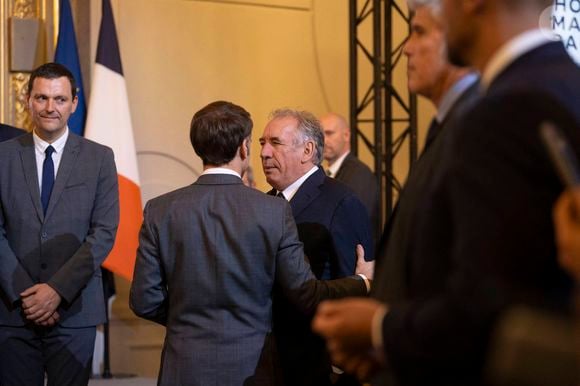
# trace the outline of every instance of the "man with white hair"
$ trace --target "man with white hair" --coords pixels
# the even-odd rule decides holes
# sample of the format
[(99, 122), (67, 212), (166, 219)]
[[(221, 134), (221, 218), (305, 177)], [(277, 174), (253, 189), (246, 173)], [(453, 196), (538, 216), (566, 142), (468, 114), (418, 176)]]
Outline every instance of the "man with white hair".
[[(356, 260), (355, 249), (358, 243), (363, 246), (367, 257), (372, 260), (373, 246), (368, 215), (362, 203), (348, 188), (326, 175), (321, 167), (324, 149), (324, 138), (320, 124), (314, 115), (308, 112), (289, 109), (279, 109), (274, 111), (260, 138), (262, 166), (267, 182), (274, 188), (268, 193), (289, 201), (300, 238), (314, 274), (318, 279), (334, 279), (351, 275), (354, 271)], [(331, 365), (322, 340), (310, 331), (310, 317), (301, 316), (283, 294), (278, 290), (275, 294), (273, 311), (274, 331), (280, 355), (285, 385), (316, 386), (330, 385), (335, 375), (331, 370)]]

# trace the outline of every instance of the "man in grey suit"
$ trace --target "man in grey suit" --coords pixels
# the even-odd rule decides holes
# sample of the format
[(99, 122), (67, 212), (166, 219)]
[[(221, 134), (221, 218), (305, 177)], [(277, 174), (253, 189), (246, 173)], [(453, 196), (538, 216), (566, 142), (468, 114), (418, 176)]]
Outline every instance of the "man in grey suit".
[(42, 386), (47, 375), (48, 385), (87, 385), (95, 336), (95, 326), (106, 321), (100, 266), (113, 245), (119, 217), (117, 177), (113, 154), (110, 149), (79, 137), (69, 132), (66, 122), (77, 106), (76, 87), (72, 74), (62, 65), (48, 62), (32, 72), (28, 88), (28, 106), (35, 126), (33, 132), (0, 144), (0, 385)]
[(361, 277), (354, 276), (337, 281), (317, 282), (305, 259), (290, 207), (286, 200), (264, 194), (243, 184), (241, 176), (248, 168), (252, 125), (249, 113), (242, 108), (229, 102), (218, 101), (210, 104), (196, 113), (192, 119), (190, 137), (195, 152), (203, 160), (204, 172), (195, 183), (149, 201), (145, 207), (134, 277), (131, 288), (130, 306), (137, 315), (167, 326), (159, 379), (159, 385), (215, 385), (230, 386), (253, 385), (280, 385), (274, 341), (271, 336), (272, 320), (272, 289), (276, 282), (303, 312), (311, 313), (322, 298), (366, 294), (367, 288)]
[(379, 212), (378, 208), (379, 196), (377, 179), (369, 167), (352, 154), (350, 150), (351, 132), (350, 128), (345, 118), (335, 113), (329, 113), (320, 117), (320, 123), (322, 127), (324, 135), (324, 158), (328, 163), (327, 175), (338, 180), (346, 185), (352, 190), (365, 206), (369, 214), (371, 222), (371, 228), (376, 239), (381, 225), (378, 222), (378, 216)]

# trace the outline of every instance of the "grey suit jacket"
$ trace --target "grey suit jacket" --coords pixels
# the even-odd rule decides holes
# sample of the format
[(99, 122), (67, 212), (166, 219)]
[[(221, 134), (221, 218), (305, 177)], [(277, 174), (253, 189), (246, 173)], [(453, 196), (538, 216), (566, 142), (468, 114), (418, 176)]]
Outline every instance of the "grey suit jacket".
[(58, 309), (62, 326), (77, 327), (96, 325), (105, 321), (104, 304), (100, 266), (112, 247), (119, 219), (117, 175), (112, 150), (71, 133), (65, 146), (46, 215), (42, 212), (33, 138), (30, 133), (11, 141), (0, 143), (0, 263), (0, 325), (22, 326), (26, 323), (21, 314), (19, 294), (36, 283), (47, 283), (62, 296), (62, 302)]
[(322, 298), (366, 294), (364, 282), (350, 278), (331, 282), (316, 281), (304, 256), (290, 208), (286, 200), (269, 196), (243, 185), (240, 177), (224, 174), (201, 176), (196, 183), (152, 200), (146, 205), (130, 299), (131, 308), (138, 315), (165, 325), (167, 329), (159, 378), (159, 385), (278, 385), (275, 349), (270, 335), (272, 315), (272, 289), (275, 281), (304, 312), (312, 312)]

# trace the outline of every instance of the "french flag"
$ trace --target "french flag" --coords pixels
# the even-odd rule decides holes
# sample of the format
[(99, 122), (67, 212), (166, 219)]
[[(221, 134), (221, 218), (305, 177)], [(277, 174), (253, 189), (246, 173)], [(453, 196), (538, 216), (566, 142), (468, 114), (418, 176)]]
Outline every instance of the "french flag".
[(118, 174), (120, 201), (120, 221), (116, 239), (113, 249), (103, 264), (104, 267), (132, 281), (140, 225), (142, 221), (142, 211), (140, 185), (136, 152), (126, 88), (115, 25), (110, 0), (102, 0), (102, 16), (95, 65), (93, 71), (91, 93), (85, 130), (85, 137), (112, 148), (115, 155)]

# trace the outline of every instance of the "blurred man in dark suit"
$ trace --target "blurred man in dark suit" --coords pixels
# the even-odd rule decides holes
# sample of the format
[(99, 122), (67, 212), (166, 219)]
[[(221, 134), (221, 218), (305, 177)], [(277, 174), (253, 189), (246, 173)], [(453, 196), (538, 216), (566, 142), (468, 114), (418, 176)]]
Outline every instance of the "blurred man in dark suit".
[(407, 295), (402, 300), (385, 304), (377, 301), (328, 303), (321, 306), (314, 327), (327, 337), (335, 358), (347, 368), (364, 375), (379, 362), (391, 370), (401, 385), (478, 385), (482, 383), (484, 365), (492, 331), (503, 312), (518, 304), (567, 312), (571, 301), (572, 281), (558, 265), (551, 218), (551, 209), (562, 188), (538, 135), (538, 128), (543, 121), (551, 121), (563, 129), (577, 155), (580, 154), (580, 71), (566, 52), (561, 42), (551, 40), (537, 27), (541, 12), (553, 2), (537, 0), (442, 0), (449, 57), (454, 63), (474, 65), (482, 74), (483, 97), (445, 137), (445, 152), (416, 210), (422, 212), (413, 243)]
[[(323, 156), (324, 138), (319, 121), (309, 112), (286, 109), (274, 111), (260, 138), (262, 166), (268, 182), (274, 189), (269, 193), (280, 196), (289, 201), (298, 230), (299, 236), (316, 277), (320, 279), (332, 279), (352, 275), (357, 257), (354, 252), (357, 244), (363, 245), (367, 257), (372, 259), (373, 245), (369, 218), (363, 204), (347, 187), (326, 175), (320, 166)], [(282, 361), (286, 385), (320, 386), (330, 384), (331, 366), (324, 347), (324, 342), (310, 331), (310, 318), (301, 317), (292, 305), (278, 292), (274, 302), (274, 329)]]
[(350, 151), (351, 131), (349, 126), (344, 117), (334, 113), (328, 113), (320, 118), (320, 122), (323, 129), (324, 137), (324, 158), (328, 163), (327, 175), (338, 180), (348, 186), (357, 196), (366, 207), (371, 219), (371, 229), (378, 230), (380, 226), (378, 222), (379, 213), (378, 206), (379, 194), (377, 180), (375, 176), (368, 166), (362, 162), (354, 155)]
[(24, 130), (19, 129), (15, 127), (0, 123), (0, 142), (13, 138), (26, 133)]

